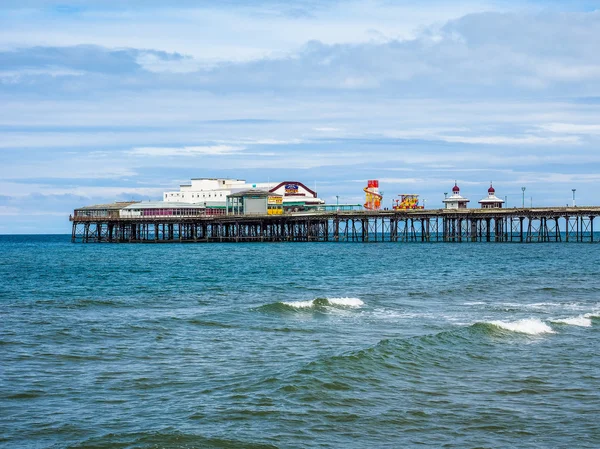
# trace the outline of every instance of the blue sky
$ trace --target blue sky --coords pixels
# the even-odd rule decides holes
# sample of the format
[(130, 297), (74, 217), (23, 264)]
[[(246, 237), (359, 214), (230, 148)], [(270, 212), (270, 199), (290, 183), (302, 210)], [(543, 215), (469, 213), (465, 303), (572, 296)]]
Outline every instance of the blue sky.
[(233, 177), (255, 182), (297, 179), (317, 188), (321, 198), (359, 204), (366, 179), (379, 179), (386, 206), (398, 193), (419, 192), (430, 207), (438, 207), (455, 180), (473, 203), (484, 196), (492, 179), (499, 197), (507, 196), (509, 206), (520, 204), (522, 185), (533, 205), (565, 205), (576, 187), (578, 204), (599, 204), (596, 193), (600, 179), (600, 2), (582, 1), (367, 1), (323, 2), (239, 1), (212, 2), (192, 1), (167, 2), (151, 0), (99, 1), (4, 0), (0, 5), (0, 233), (69, 232), (68, 215), (76, 206), (127, 199), (159, 199), (162, 193), (194, 177)]

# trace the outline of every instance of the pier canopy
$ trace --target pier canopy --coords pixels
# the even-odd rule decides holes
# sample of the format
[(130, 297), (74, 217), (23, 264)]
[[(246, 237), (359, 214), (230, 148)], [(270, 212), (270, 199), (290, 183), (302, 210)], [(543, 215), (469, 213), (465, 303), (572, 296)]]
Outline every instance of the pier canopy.
[(251, 189), (239, 192), (227, 196), (227, 215), (279, 215), (283, 214), (283, 196), (268, 191), (256, 189)]
[(195, 204), (178, 202), (152, 201), (154, 202), (140, 202), (131, 204), (125, 207), (120, 210), (120, 218), (127, 218), (150, 217), (169, 217), (173, 216), (184, 217), (195, 217), (205, 215), (205, 207), (199, 204)]
[(75, 209), (74, 212), (74, 217), (83, 217), (114, 218), (118, 218), (122, 209), (138, 202), (132, 201), (125, 202), (117, 202), (105, 204), (100, 204), (87, 206)]

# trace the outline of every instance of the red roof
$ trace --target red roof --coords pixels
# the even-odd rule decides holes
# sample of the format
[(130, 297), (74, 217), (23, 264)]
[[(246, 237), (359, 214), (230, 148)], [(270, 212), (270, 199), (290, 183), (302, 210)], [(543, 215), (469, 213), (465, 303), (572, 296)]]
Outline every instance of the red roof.
[(456, 183), (455, 185), (452, 189), (452, 192), (460, 192), (460, 190), (458, 186), (457, 185)]
[(495, 193), (495, 190), (491, 184), (489, 190), (488, 188), (488, 193), (492, 194)]

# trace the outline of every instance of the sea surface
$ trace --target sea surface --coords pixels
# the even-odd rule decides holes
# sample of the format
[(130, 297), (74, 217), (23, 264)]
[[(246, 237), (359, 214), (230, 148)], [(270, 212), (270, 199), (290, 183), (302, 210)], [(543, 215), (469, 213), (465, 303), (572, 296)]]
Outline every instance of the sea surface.
[(599, 448), (600, 444), (600, 244), (391, 243), (107, 244), (71, 244), (68, 236), (0, 236), (0, 448), (367, 448), (442, 447), (455, 448)]

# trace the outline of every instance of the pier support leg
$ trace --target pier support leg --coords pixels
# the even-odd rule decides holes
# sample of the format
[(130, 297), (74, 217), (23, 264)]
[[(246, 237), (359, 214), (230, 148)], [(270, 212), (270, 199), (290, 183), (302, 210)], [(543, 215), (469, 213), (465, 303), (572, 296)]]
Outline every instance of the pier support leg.
[(520, 223), (520, 242), (523, 243), (524, 239), (524, 217), (519, 217)]

